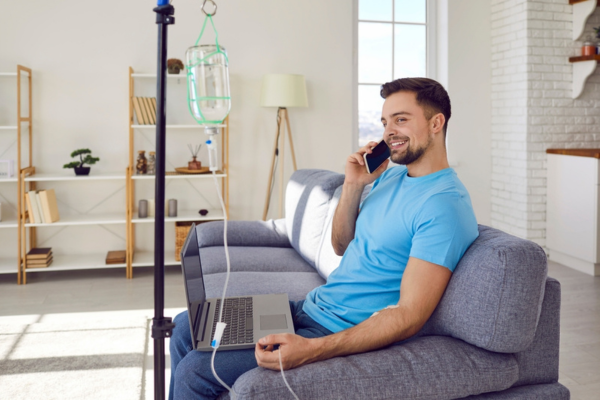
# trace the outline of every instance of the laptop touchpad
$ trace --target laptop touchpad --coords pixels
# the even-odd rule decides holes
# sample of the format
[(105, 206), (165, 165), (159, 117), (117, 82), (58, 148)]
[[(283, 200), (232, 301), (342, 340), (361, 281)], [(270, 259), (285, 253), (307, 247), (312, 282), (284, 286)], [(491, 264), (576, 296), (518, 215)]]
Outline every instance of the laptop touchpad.
[(279, 314), (275, 315), (260, 315), (260, 329), (264, 330), (287, 329), (287, 323), (285, 314)]

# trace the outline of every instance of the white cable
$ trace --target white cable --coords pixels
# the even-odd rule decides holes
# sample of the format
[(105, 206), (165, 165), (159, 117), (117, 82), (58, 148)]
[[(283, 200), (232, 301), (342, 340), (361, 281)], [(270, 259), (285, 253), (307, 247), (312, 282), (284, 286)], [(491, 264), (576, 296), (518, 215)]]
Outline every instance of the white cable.
[(299, 400), (298, 396), (295, 393), (290, 386), (285, 376), (282, 364), (281, 351), (281, 345), (278, 350), (279, 356), (279, 361), (281, 374), (283, 378), (284, 382), (288, 389), (292, 394), (296, 400)]
[[(221, 306), (219, 312), (219, 323), (222, 323), (222, 317), (225, 301), (225, 297), (230, 274), (230, 261), (228, 249), (227, 234), (227, 214), (226, 210), (216, 175), (216, 171), (212, 171), (213, 178), (217, 189), (217, 193), (219, 198), (224, 218), (224, 245), (226, 257), (227, 272), (221, 300)], [(229, 391), (232, 399), (233, 400), (237, 398), (235, 391), (224, 382), (220, 378), (215, 371), (214, 362), (217, 349), (220, 343), (220, 337), (219, 337), (212, 353), (211, 362), (211, 369), (214, 376), (219, 382), (223, 386)]]
[[(221, 306), (219, 312), (219, 323), (222, 323), (222, 315), (225, 302), (225, 298), (230, 274), (230, 260), (228, 248), (227, 233), (227, 214), (226, 210), (216, 175), (216, 171), (212, 170), (213, 179), (216, 187), (224, 218), (224, 246), (226, 258), (227, 272), (221, 300)], [(213, 350), (211, 360), (211, 370), (217, 381), (229, 391), (232, 400), (236, 400), (237, 396), (234, 390), (221, 380), (215, 370), (214, 363), (216, 352), (220, 343), (220, 335)], [(280, 346), (278, 351), (279, 357), (280, 370), (285, 384), (296, 400), (299, 400), (298, 396), (294, 392), (287, 381), (284, 373), (281, 356), (281, 348)], [(216, 334), (214, 339), (217, 339)]]

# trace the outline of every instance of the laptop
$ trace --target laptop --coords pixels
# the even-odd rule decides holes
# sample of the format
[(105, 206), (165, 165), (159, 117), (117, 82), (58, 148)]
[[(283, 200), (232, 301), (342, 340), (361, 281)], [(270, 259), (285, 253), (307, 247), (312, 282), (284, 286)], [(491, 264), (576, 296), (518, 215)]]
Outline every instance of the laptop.
[[(225, 307), (223, 313), (223, 322), (227, 323), (219, 348), (221, 350), (232, 350), (254, 348), (258, 340), (267, 335), (277, 333), (295, 333), (287, 294), (270, 294), (247, 296), (229, 297), (225, 298)], [(218, 319), (221, 298), (206, 298), (201, 262), (195, 224), (192, 225), (181, 252), (182, 269), (187, 300), (190, 331), (194, 349), (200, 351), (213, 351), (211, 344)]]

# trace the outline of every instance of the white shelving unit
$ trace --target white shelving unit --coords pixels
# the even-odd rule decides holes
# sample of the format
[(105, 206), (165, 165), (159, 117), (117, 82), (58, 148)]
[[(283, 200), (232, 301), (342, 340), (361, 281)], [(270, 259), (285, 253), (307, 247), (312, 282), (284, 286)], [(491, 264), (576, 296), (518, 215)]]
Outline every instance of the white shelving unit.
[[(135, 73), (130, 66), (129, 71), (129, 94), (130, 98), (129, 107), (129, 165), (127, 177), (128, 198), (127, 225), (128, 229), (127, 236), (128, 240), (127, 251), (128, 277), (133, 278), (133, 267), (154, 266), (154, 253), (150, 251), (138, 251), (135, 247), (135, 227), (154, 223), (154, 218), (137, 218), (135, 184), (144, 185), (154, 183), (155, 175), (136, 175), (134, 153), (135, 155), (135, 139), (134, 135), (136, 131), (142, 132), (156, 129), (156, 125), (146, 125), (134, 124), (133, 98), (136, 94), (134, 89), (136, 79), (155, 80), (157, 76), (153, 73)], [(228, 167), (229, 159), (228, 124), (215, 125), (222, 130), (220, 136), (222, 140), (221, 152), (222, 170), (217, 172), (216, 176), (220, 180), (227, 211), (229, 203), (228, 198)], [(209, 212), (206, 216), (201, 216), (197, 210), (178, 210), (178, 217), (165, 217), (165, 223), (171, 223), (195, 221), (207, 221), (224, 220), (223, 210), (205, 207)], [(173, 172), (165, 176), (166, 181), (175, 180), (203, 181), (212, 180), (212, 173), (200, 174), (177, 174)], [(166, 126), (167, 131), (203, 130), (204, 126), (196, 124), (171, 124)], [(178, 75), (166, 74), (168, 81), (174, 81), (187, 80), (187, 74), (183, 73)], [(175, 260), (174, 254), (170, 255), (165, 254), (165, 265), (177, 265), (181, 263)], [(212, 182), (206, 181), (210, 190), (215, 190)]]
[[(112, 268), (125, 268), (127, 263), (117, 264), (105, 264), (106, 254), (78, 255), (54, 253), (52, 264), (46, 268), (27, 268), (25, 273), (40, 273), (44, 272)], [(54, 173), (35, 173), (24, 178), (24, 183), (33, 183), (35, 187), (38, 183), (69, 182), (75, 187), (82, 182), (105, 181), (120, 181), (125, 184), (126, 174), (115, 172), (96, 172), (93, 167), (90, 175), (78, 176), (71, 170)], [(25, 228), (43, 228), (54, 227), (126, 224), (126, 212), (117, 212), (116, 213), (94, 214), (69, 214), (61, 213), (60, 220), (52, 223), (25, 223)], [(60, 200), (61, 191), (56, 195)]]
[[(32, 70), (17, 64), (15, 72), (0, 72), (0, 78), (8, 78), (9, 82), (14, 83), (16, 95), (14, 99), (1, 99), (4, 103), (15, 102), (17, 106), (16, 125), (0, 125), (0, 135), (17, 135), (17, 154), (15, 162), (15, 177), (0, 179), (0, 190), (9, 185), (16, 185), (17, 196), (15, 200), (17, 211), (16, 216), (9, 216), (4, 213), (3, 219), (0, 223), (0, 230), (10, 229), (10, 233), (14, 232), (18, 242), (16, 248), (12, 246), (5, 246), (0, 253), (0, 274), (17, 274), (17, 282), (21, 283), (22, 246), (21, 239), (21, 234), (24, 229), (22, 225), (22, 216), (24, 212), (20, 197), (20, 193), (23, 183), (19, 180), (23, 164), (22, 155), (22, 134), (28, 134), (30, 139), (28, 145), (29, 149), (28, 156), (28, 168), (32, 168), (31, 149), (32, 120), (31, 116)], [(28, 117), (22, 114), (24, 104), (27, 104)], [(23, 90), (28, 93), (22, 100), (22, 94)], [(28, 87), (21, 87), (24, 83)], [(25, 122), (28, 126), (24, 127)]]

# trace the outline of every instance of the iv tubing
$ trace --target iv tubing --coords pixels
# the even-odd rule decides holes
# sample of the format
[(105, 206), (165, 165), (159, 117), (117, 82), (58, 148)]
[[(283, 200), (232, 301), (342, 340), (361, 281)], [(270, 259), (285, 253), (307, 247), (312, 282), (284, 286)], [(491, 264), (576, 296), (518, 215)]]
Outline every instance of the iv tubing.
[[(226, 277), (221, 300), (221, 306), (219, 312), (219, 322), (222, 322), (222, 317), (225, 301), (225, 297), (230, 274), (230, 262), (227, 238), (227, 213), (216, 176), (216, 171), (212, 171), (212, 175), (216, 186), (224, 218), (224, 245), (226, 257), (227, 271)], [(211, 361), (211, 369), (214, 376), (219, 382), (223, 386), (230, 392), (232, 400), (237, 398), (235, 391), (219, 378), (215, 370), (214, 363), (216, 353), (218, 345), (213, 350)]]

